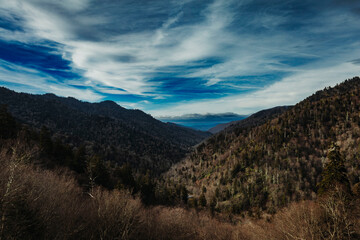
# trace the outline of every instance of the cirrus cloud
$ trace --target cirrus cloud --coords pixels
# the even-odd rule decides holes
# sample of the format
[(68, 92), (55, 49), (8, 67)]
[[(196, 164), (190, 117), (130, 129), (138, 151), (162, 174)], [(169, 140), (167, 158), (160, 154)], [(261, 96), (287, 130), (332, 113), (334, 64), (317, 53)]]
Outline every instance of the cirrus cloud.
[(222, 0), (138, 1), (126, 0), (122, 1), (68, 0), (60, 1), (38, 0), (0, 0), (0, 47), (4, 49), (0, 55), (0, 83), (13, 89), (35, 93), (50, 91), (63, 96), (71, 96), (90, 101), (110, 99), (129, 107), (140, 108), (154, 115), (179, 115), (188, 113), (229, 112), (248, 114), (262, 108), (294, 103), (319, 89), (359, 74), (360, 68), (358, 64), (360, 44), (360, 14), (355, 10), (360, 8), (358, 1), (304, 1)]

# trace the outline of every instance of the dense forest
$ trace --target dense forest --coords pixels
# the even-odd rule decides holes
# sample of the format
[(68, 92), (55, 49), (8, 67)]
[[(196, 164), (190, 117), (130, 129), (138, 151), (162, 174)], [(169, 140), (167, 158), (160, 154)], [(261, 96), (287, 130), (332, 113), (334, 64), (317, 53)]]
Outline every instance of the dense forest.
[(360, 239), (360, 181), (359, 177), (360, 137), (360, 78), (355, 78), (318, 92), (293, 107), (282, 107), (259, 113), (231, 126), (200, 144), (188, 157), (161, 176), (145, 171), (136, 170), (126, 161), (119, 164), (107, 160), (102, 148), (89, 149), (88, 141), (73, 142), (67, 140), (64, 133), (35, 124), (31, 125), (17, 116), (4, 105), (0, 107), (0, 216), (0, 239), (225, 239), (241, 239), (245, 240), (268, 239)]
[(259, 215), (265, 212), (271, 214), (275, 213), (279, 209), (295, 201), (316, 199), (319, 184), (326, 159), (327, 150), (333, 142), (340, 146), (340, 150), (344, 156), (348, 177), (352, 187), (360, 181), (360, 93), (360, 79), (357, 77), (346, 81), (334, 87), (329, 87), (317, 92), (289, 109), (278, 116), (274, 115), (264, 123), (258, 126), (253, 126), (240, 123), (211, 137), (203, 143), (184, 161), (174, 166), (168, 174), (165, 186), (171, 187), (175, 183), (185, 186), (195, 200), (206, 199), (208, 204), (212, 202), (213, 206), (217, 211), (230, 213), (241, 214)]

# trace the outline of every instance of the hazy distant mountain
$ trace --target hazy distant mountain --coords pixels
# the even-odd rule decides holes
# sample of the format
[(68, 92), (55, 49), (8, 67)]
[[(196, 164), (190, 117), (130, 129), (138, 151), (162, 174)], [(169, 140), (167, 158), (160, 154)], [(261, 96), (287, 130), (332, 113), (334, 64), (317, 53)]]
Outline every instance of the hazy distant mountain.
[(216, 126), (208, 130), (210, 132), (213, 134), (217, 133), (227, 128), (232, 127), (247, 127), (260, 125), (264, 123), (266, 121), (272, 118), (288, 109), (289, 106), (278, 106), (280, 107), (275, 107), (270, 109), (262, 110), (256, 113), (255, 113), (248, 117), (244, 119), (229, 122), (216, 125)]
[(212, 134), (174, 125), (164, 123), (155, 119), (151, 116), (139, 110), (128, 110), (111, 101), (106, 101), (98, 103), (93, 103), (83, 102), (73, 98), (67, 98), (59, 97), (53, 94), (37, 95), (22, 93), (18, 93), (2, 87), (0, 89), (0, 104), (6, 104), (12, 115), (20, 121), (38, 128), (45, 126), (62, 139), (62, 141), (72, 144), (76, 146), (85, 142), (87, 147), (91, 152), (99, 153), (109, 160), (120, 163), (129, 162), (137, 168), (150, 169), (160, 172), (166, 169), (176, 162), (183, 158), (193, 145), (198, 143)]
[(207, 113), (209, 114), (187, 114), (179, 116), (167, 116), (156, 118), (164, 122), (169, 122), (200, 130), (205, 131), (207, 131), (217, 125), (243, 119), (247, 117), (246, 115), (241, 115), (233, 113), (227, 113), (213, 114)]

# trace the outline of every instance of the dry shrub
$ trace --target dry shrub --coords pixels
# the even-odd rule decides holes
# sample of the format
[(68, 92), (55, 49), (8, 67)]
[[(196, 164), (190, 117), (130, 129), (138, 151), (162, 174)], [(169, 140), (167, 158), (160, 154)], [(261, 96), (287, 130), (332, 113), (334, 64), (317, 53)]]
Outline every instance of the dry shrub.
[(219, 222), (213, 219), (211, 219), (205, 216), (206, 217), (200, 218), (200, 226), (198, 230), (199, 234), (199, 239), (203, 239), (204, 240), (208, 239), (213, 240), (225, 240), (229, 239), (244, 240), (248, 239), (244, 233), (236, 231), (236, 227), (228, 223)]
[(292, 204), (287, 208), (275, 215), (272, 222), (268, 222), (264, 220), (260, 220), (255, 222), (249, 221), (243, 224), (239, 227), (240, 231), (247, 235), (252, 239), (266, 239), (270, 240), (293, 239), (321, 239), (319, 226), (321, 217), (321, 209), (317, 205), (310, 201), (304, 201), (304, 202)]
[(85, 234), (85, 229), (83, 217), (86, 212), (86, 201), (82, 196), (82, 192), (73, 178), (65, 173), (59, 175), (53, 172), (44, 170), (36, 170), (31, 165), (25, 164), (28, 160), (25, 156), (30, 152), (23, 151), (23, 155), (18, 155), (16, 149), (11, 150), (13, 151), (1, 152), (0, 163), (2, 167), (0, 171), (0, 192), (2, 197), (1, 206), (1, 238), (7, 239), (78, 239)]
[(139, 225), (139, 217), (142, 207), (139, 199), (134, 199), (128, 192), (108, 191), (97, 188), (90, 195), (83, 192), (70, 172), (65, 170), (51, 171), (37, 168), (30, 164), (26, 164), (26, 157), (29, 152), (22, 149), (22, 154), (16, 154), (21, 151), (14, 151), (7, 147), (0, 151), (0, 198), (0, 239), (135, 239), (134, 235), (138, 232)]
[(323, 232), (326, 239), (359, 239), (360, 237), (359, 227), (358, 226), (360, 214), (359, 213), (359, 205), (357, 204), (358, 200), (354, 199), (351, 193), (345, 190), (340, 185), (336, 185), (333, 190), (320, 199), (319, 198), (319, 203), (324, 213), (324, 219)]
[(111, 192), (98, 188), (93, 192), (92, 207), (92, 213), (96, 215), (93, 217), (94, 221), (94, 226), (100, 239), (133, 239), (138, 231), (141, 206), (139, 199), (133, 199), (131, 195), (128, 193), (115, 190)]
[(341, 194), (337, 191), (335, 195), (327, 197), (316, 202), (312, 201), (305, 201), (298, 203), (292, 203), (289, 207), (284, 209), (274, 216), (271, 222), (262, 220), (254, 222), (250, 221), (240, 226), (239, 231), (244, 234), (250, 236), (250, 239), (288, 240), (293, 239), (300, 239), (304, 240), (311, 239), (326, 239), (341, 240), (360, 239), (359, 230), (359, 206), (353, 202), (343, 201)]
[[(275, 239), (320, 239), (323, 237), (321, 227), (323, 222), (324, 214), (322, 210), (316, 203), (309, 201), (299, 202), (301, 203), (292, 204), (290, 207), (283, 210), (276, 216), (272, 224), (275, 228)], [(278, 238), (279, 235), (282, 238)]]
[(139, 233), (139, 239), (157, 239), (161, 240), (170, 239), (178, 240), (185, 239), (196, 239), (196, 226), (193, 219), (193, 214), (186, 210), (181, 208), (175, 208), (155, 207), (143, 211), (142, 216), (142, 229)]
[(154, 239), (164, 240), (168, 239), (181, 240), (227, 240), (233, 239), (242, 240), (250, 239), (241, 232), (233, 225), (226, 223), (220, 222), (215, 219), (210, 217), (207, 213), (199, 213), (194, 210), (188, 210), (181, 208), (154, 207), (146, 210), (142, 213), (142, 230), (137, 239)]
[(82, 191), (72, 177), (64, 175), (57, 175), (49, 171), (32, 171), (28, 169), (28, 170), (22, 173), (24, 191), (24, 195), (29, 208), (34, 211), (43, 224), (44, 239), (75, 239), (84, 238), (88, 235), (89, 218), (85, 218), (88, 214), (90, 210), (89, 206), (88, 199), (83, 196)]

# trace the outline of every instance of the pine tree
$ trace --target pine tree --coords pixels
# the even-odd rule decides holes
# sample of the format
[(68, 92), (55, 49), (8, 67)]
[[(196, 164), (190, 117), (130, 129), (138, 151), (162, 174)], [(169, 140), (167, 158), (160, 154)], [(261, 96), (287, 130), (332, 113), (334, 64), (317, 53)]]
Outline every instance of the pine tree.
[(125, 163), (122, 167), (116, 169), (114, 173), (115, 176), (118, 180), (118, 184), (117, 184), (119, 188), (123, 188), (123, 187), (131, 189), (135, 189), (136, 187), (135, 178), (134, 180), (132, 169), (129, 163)]
[(206, 197), (205, 197), (204, 193), (202, 193), (199, 198), (199, 203), (202, 207), (206, 207), (207, 203)]
[(181, 195), (182, 201), (186, 204), (187, 204), (188, 198), (188, 191), (184, 185), (182, 185), (181, 188)]
[(87, 162), (86, 154), (86, 150), (84, 145), (81, 145), (76, 151), (73, 159), (71, 163), (70, 162), (70, 167), (76, 171), (76, 172), (81, 173), (85, 171), (86, 167), (86, 160)]
[(88, 171), (91, 177), (95, 182), (95, 183), (103, 186), (109, 188), (113, 187), (112, 186), (109, 172), (103, 161), (99, 156), (95, 155), (96, 156), (92, 156), (88, 164)]
[(140, 190), (140, 196), (142, 201), (145, 205), (149, 205), (153, 203), (155, 198), (155, 189), (156, 185), (155, 184), (152, 180), (150, 176), (150, 172), (148, 170), (146, 174), (147, 175), (140, 176), (139, 181), (138, 179)]
[(344, 160), (340, 152), (339, 147), (334, 142), (328, 152), (327, 157), (328, 161), (325, 166), (322, 175), (322, 180), (318, 186), (318, 193), (321, 195), (326, 193), (334, 189), (338, 184), (347, 192), (351, 192), (350, 184), (346, 173), (346, 169), (344, 164)]

